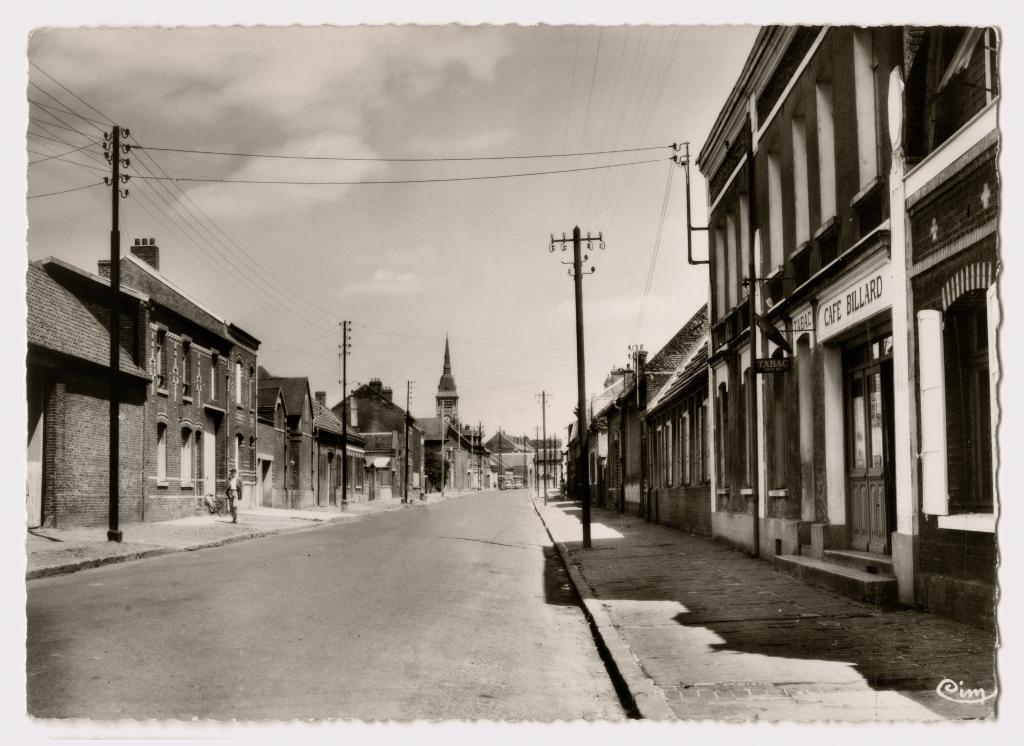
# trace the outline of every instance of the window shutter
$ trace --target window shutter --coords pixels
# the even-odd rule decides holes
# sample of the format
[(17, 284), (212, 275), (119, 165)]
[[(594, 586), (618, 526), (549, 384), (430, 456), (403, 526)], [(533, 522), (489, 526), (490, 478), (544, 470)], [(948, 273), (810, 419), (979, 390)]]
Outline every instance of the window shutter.
[(921, 452), (923, 513), (934, 515), (948, 515), (948, 494), (945, 384), (944, 379), (944, 359), (942, 329), (942, 312), (935, 310), (925, 310), (917, 313), (918, 323), (919, 357), (920, 370)]
[(1000, 379), (1000, 361), (998, 353), (998, 332), (1001, 321), (1001, 309), (998, 297), (997, 286), (994, 282), (986, 291), (987, 309), (988, 339), (988, 355), (990, 376), (989, 383), (990, 387), (991, 435), (993, 506), (998, 512), (999, 496), (997, 475), (998, 471), (998, 449), (997, 436), (1000, 414), (1000, 408), (998, 394)]

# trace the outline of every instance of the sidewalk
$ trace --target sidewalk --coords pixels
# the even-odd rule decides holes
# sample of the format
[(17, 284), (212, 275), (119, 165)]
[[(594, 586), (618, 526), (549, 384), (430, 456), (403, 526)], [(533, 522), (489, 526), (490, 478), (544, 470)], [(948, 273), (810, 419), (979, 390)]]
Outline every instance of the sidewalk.
[(579, 503), (534, 500), (534, 504), (560, 552), (600, 638), (627, 685), (642, 717), (654, 719), (711, 719), (729, 721), (912, 721), (987, 718), (993, 716), (995, 697), (979, 704), (949, 701), (936, 692), (941, 682), (951, 678), (953, 688), (995, 690), (995, 636), (927, 613), (912, 610), (884, 611), (806, 584), (716, 542), (597, 508), (592, 509), (592, 549), (583, 550)]
[[(198, 515), (162, 522), (133, 522), (120, 526), (125, 538), (121, 543), (107, 541), (106, 526), (31, 529), (27, 536), (27, 580), (52, 575), (67, 573), (113, 563), (211, 547), (287, 532), (306, 529), (334, 521), (357, 520), (361, 517), (435, 503), (442, 499), (434, 493), (423, 500), (415, 499), (406, 506), (399, 498), (349, 504), (343, 513), (338, 507), (297, 510), (262, 508), (238, 510), (238, 524), (232, 524), (230, 516)], [(445, 493), (445, 500), (456, 495)]]

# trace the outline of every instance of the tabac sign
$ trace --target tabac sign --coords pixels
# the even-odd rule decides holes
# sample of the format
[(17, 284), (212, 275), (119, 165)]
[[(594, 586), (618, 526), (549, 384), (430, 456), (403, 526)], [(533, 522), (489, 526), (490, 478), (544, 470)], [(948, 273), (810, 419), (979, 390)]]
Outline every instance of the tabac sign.
[(817, 334), (819, 340), (825, 340), (849, 328), (891, 305), (891, 295), (892, 275), (890, 265), (887, 261), (880, 265), (876, 264), (869, 271), (860, 273), (853, 279), (846, 280), (838, 286), (837, 290), (826, 296), (819, 302), (817, 320)]

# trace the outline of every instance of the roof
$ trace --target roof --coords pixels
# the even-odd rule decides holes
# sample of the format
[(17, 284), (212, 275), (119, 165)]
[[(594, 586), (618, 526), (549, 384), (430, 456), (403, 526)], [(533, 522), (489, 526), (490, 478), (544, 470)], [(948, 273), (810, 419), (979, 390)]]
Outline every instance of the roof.
[(386, 451), (394, 449), (394, 438), (392, 432), (376, 432), (372, 433), (362, 433), (363, 438), (366, 440), (365, 451)]
[[(278, 400), (281, 399), (281, 391), (280, 386), (276, 385), (268, 386), (264, 387), (261, 380), (257, 392), (257, 411), (258, 417), (267, 421), (273, 421), (274, 415)], [(287, 414), (287, 407), (285, 406), (286, 416)]]
[(308, 377), (268, 377), (258, 380), (258, 391), (270, 388), (280, 388), (289, 416), (299, 416), (303, 411), (303, 399), (309, 395)]
[(591, 398), (589, 420), (601, 416), (616, 399), (625, 387), (625, 376), (615, 381), (603, 391)]
[(707, 340), (706, 343), (695, 348), (685, 362), (678, 367), (668, 382), (649, 403), (647, 410), (648, 415), (663, 406), (673, 403), (678, 395), (687, 389), (693, 381), (707, 374), (708, 347)]
[[(109, 309), (98, 298), (94, 300), (87, 298), (91, 293), (76, 293), (67, 280), (85, 280), (86, 286), (95, 285), (94, 290), (109, 293), (109, 282), (61, 262), (46, 260), (29, 264), (26, 275), (27, 345), (48, 350), (106, 367), (110, 364)], [(151, 375), (136, 364), (123, 345), (119, 352), (120, 371), (148, 380)], [(138, 298), (138, 294), (123, 292), (128, 296)], [(60, 276), (69, 272), (75, 277), (68, 275), (66, 280)]]
[(704, 303), (674, 336), (646, 363), (645, 370), (648, 375), (647, 401), (650, 402), (657, 398), (658, 394), (674, 375), (677, 368), (685, 362), (696, 347), (706, 340), (709, 329), (708, 304)]
[(492, 450), (500, 450), (504, 453), (509, 453), (532, 452), (535, 450), (528, 437), (511, 435), (504, 431), (500, 431), (492, 436), (486, 443), (487, 447)]
[(143, 286), (136, 289), (146, 292), (155, 303), (168, 308), (225, 339), (248, 347), (255, 353), (260, 343), (259, 340), (229, 321), (218, 316), (212, 311), (172, 283), (146, 262), (129, 253), (121, 259), (122, 282)]
[(314, 415), (313, 422), (315, 428), (340, 435), (342, 435), (343, 423), (329, 408), (314, 399), (313, 404), (313, 411)]
[(426, 440), (441, 440), (441, 419), (436, 417), (418, 418), (417, 421), (424, 434)]
[(453, 375), (452, 376), (449, 346), (449, 342), (446, 336), (443, 370), (442, 376), (439, 381), (438, 389), (438, 393), (448, 393), (455, 394), (456, 387)]

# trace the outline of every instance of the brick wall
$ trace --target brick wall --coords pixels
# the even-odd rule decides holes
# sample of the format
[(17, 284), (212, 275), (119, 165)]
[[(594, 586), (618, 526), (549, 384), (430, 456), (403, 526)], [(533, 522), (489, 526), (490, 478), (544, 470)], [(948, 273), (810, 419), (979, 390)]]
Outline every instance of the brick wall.
[[(58, 369), (30, 368), (30, 388), (44, 382), (43, 521), (46, 526), (108, 524), (109, 498), (108, 466), (109, 444), (109, 408), (108, 383), (105, 375), (75, 365)], [(142, 492), (141, 469), (142, 457), (143, 385), (122, 378), (120, 422), (119, 521), (141, 520), (142, 515)]]
[(711, 536), (710, 486), (706, 484), (697, 486), (659, 487), (655, 490), (656, 494), (658, 522), (664, 525), (704, 536)]

